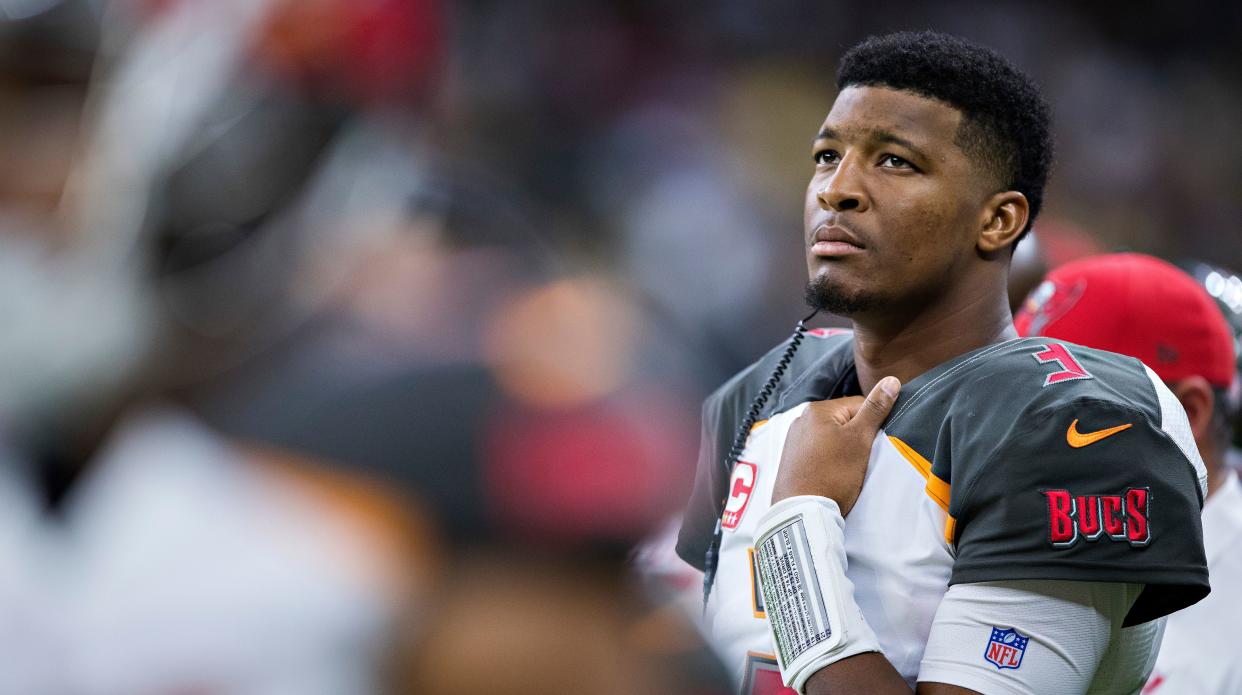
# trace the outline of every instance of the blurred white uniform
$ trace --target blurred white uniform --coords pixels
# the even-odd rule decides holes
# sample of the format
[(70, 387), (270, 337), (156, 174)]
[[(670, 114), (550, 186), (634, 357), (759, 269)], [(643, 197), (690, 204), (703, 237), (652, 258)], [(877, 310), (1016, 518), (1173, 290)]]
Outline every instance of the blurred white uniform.
[(185, 414), (161, 409), (130, 418), (119, 426), (67, 500), (63, 520), (46, 516), (36, 491), (20, 473), (21, 463), (10, 459), (0, 466), (0, 692), (5, 695), (324, 694), (355, 695), (376, 692), (374, 663), (394, 608), (366, 548), (358, 543), (357, 529), (313, 502), (314, 496), (223, 441)]
[(1155, 695), (1230, 695), (1242, 692), (1242, 665), (1234, 635), (1242, 619), (1242, 488), (1235, 471), (1224, 469), (1225, 481), (1217, 491), (1207, 499), (1202, 516), (1204, 541), (1213, 592), (1200, 602), (1169, 616), (1163, 642), (1153, 674), (1143, 692)]

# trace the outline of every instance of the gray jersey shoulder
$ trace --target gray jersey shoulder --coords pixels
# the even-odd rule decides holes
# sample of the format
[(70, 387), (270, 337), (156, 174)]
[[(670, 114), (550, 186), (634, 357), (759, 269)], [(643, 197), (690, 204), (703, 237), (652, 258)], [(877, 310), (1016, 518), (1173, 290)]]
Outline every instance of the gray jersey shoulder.
[[(1129, 357), (1045, 338), (1030, 338), (1010, 341), (972, 352), (938, 367), (906, 385), (885, 427), (888, 433), (898, 438), (933, 462), (933, 471), (948, 483), (973, 464), (981, 464), (1000, 453), (1035, 423), (1053, 413), (1082, 412), (1087, 419), (1120, 411), (1138, 426), (1158, 430), (1162, 427), (1160, 401), (1141, 361)], [(1093, 423), (1084, 422), (1084, 431)]]
[(931, 473), (949, 485), (948, 515), (952, 518), (955, 559), (951, 583), (1029, 579), (1137, 582), (1148, 586), (1127, 617), (1127, 624), (1144, 622), (1195, 602), (1208, 592), (1199, 516), (1202, 502), (1197, 451), (1172, 435), (1178, 423), (1166, 423), (1160, 393), (1144, 365), (1132, 358), (1049, 339), (1035, 338), (1010, 341), (970, 353), (928, 372), (906, 386), (884, 430), (932, 462)]

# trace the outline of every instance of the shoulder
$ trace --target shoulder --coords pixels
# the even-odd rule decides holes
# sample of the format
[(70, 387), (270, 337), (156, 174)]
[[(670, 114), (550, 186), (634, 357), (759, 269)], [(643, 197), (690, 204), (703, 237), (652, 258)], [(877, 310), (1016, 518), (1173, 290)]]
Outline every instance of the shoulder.
[(1024, 412), (1037, 412), (1061, 408), (1070, 403), (1081, 402), (1116, 405), (1137, 410), (1157, 425), (1163, 420), (1157, 384), (1149, 370), (1137, 359), (1110, 352), (1046, 338), (1035, 338), (1016, 341), (1000, 354), (994, 364), (982, 367), (976, 378), (986, 381), (995, 369), (999, 378), (1013, 377), (1015, 388), (1005, 393), (991, 393), (993, 399), (1018, 397)]
[(1196, 602), (1207, 592), (1200, 514), (1206, 475), (1183, 412), (1172, 394), (1139, 360), (1049, 339), (1023, 339), (1002, 344), (980, 359), (966, 360), (910, 408), (910, 420), (940, 418), (931, 440), (934, 472), (951, 485), (949, 513), (956, 521), (954, 583), (1019, 579), (1137, 582), (1149, 586), (1127, 617), (1127, 624), (1143, 622)]
[[(1052, 447), (1082, 452), (1090, 449), (1093, 460), (1114, 462), (1130, 470), (1152, 467), (1171, 468), (1194, 475), (1198, 501), (1201, 505), (1206, 491), (1206, 473), (1183, 410), (1176, 398), (1155, 374), (1138, 359), (1070, 343), (1043, 338), (1019, 340), (1005, 350), (992, 369), (983, 367), (971, 392), (1002, 418), (1012, 418), (1013, 422), (1003, 429), (1009, 441), (998, 441), (992, 455), (1017, 448), (1044, 454)], [(1010, 374), (1014, 385), (1006, 390), (1001, 384)], [(1114, 439), (1105, 448), (1096, 445), (1110, 438)]]
[[(805, 390), (808, 380), (837, 376), (847, 365), (852, 364), (853, 332), (842, 329), (812, 329), (804, 334), (796, 346), (789, 340), (784, 341), (771, 349), (760, 358), (736, 374), (708, 396), (704, 404), (704, 419), (716, 420), (732, 412), (745, 409), (767, 389), (767, 411), (771, 413), (773, 407), (786, 404), (792, 394)], [(772, 379), (779, 368), (780, 380)]]
[[(1161, 397), (1165, 387), (1139, 360), (1113, 353), (1050, 339), (1029, 339), (1018, 341), (1000, 354), (994, 363), (981, 366), (968, 382), (960, 406), (985, 408), (996, 415), (996, 432), (1005, 434), (1008, 440), (1044, 440), (1079, 449), (1093, 443), (1092, 436), (1104, 437), (1105, 432), (1121, 427), (1133, 430), (1128, 439), (1155, 437), (1170, 439), (1164, 429), (1169, 412)], [(995, 446), (1011, 450), (1017, 442), (1000, 440)]]
[(1064, 466), (1078, 470), (1087, 452), (1095, 470), (1104, 471), (1114, 465), (1133, 471), (1154, 467), (1189, 475), (1202, 503), (1207, 475), (1182, 409), (1176, 398), (1151, 370), (1134, 358), (1053, 339), (1031, 338), (1010, 341), (972, 355), (912, 392), (905, 417), (929, 420), (921, 430), (937, 426), (936, 448), (952, 471), (942, 471), (953, 478), (976, 477), (1002, 460), (1007, 466), (1036, 465), (1045, 471)]
[(1080, 401), (1108, 403), (1137, 409), (1159, 424), (1161, 414), (1159, 398), (1147, 369), (1137, 359), (1047, 338), (1027, 338), (1013, 340), (968, 354), (911, 382), (897, 406), (892, 420), (895, 424), (922, 416), (980, 415), (991, 414), (995, 420), (1009, 419), (1019, 426), (1024, 417)]
[(1176, 426), (1181, 411), (1172, 395), (1138, 359), (1046, 338), (1017, 339), (970, 353), (909, 383), (885, 428), (937, 463), (938, 476), (957, 479), (999, 457), (1012, 458), (1021, 451), (1052, 451), (1086, 441), (1085, 437), (1122, 425), (1131, 431), (1127, 439), (1149, 442), (1152, 438), (1177, 444), (1191, 466), (1197, 457), (1191, 437)]

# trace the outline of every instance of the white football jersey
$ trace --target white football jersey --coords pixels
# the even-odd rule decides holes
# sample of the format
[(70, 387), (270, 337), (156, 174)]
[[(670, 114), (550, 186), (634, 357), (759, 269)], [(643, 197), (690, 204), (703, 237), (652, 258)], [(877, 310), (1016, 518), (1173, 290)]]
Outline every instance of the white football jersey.
[[(928, 471), (905, 455), (882, 431), (875, 441), (863, 490), (846, 521), (847, 575), (855, 585), (855, 599), (876, 634), (885, 655), (908, 683), (914, 685), (934, 614), (947, 587), (953, 560), (952, 548), (943, 536), (948, 518), (946, 508), (927, 493)], [(788, 429), (807, 407), (804, 403), (757, 426), (734, 472), (726, 509), (719, 571), (707, 608), (708, 631), (729, 667), (743, 665), (742, 692), (753, 693), (758, 680), (770, 681), (775, 665), (775, 656), (753, 568), (753, 538), (757, 522), (770, 506), (772, 490)]]

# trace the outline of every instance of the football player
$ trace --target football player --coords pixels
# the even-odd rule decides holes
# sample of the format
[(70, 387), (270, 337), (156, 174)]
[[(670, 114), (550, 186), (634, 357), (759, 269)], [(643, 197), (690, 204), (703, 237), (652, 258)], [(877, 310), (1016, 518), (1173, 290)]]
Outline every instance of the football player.
[(1160, 379), (1137, 360), (1048, 338), (1018, 338), (1006, 298), (1010, 256), (1039, 211), (1051, 158), (1048, 109), (1031, 80), (994, 52), (940, 33), (897, 33), (867, 40), (845, 54), (837, 73), (838, 96), (813, 141), (804, 222), (811, 305), (852, 319), (853, 332), (804, 331), (730, 380), (707, 400), (697, 481), (677, 547), (681, 557), (704, 570), (707, 629), (746, 693), (775, 692), (783, 686), (805, 693), (1134, 693), (1147, 680), (1165, 615), (1199, 601), (1209, 591), (1199, 519), (1207, 477), (1181, 405)]
[(1235, 394), (1230, 391), (1235, 379), (1235, 342), (1231, 328), (1206, 291), (1178, 268), (1158, 259), (1137, 254), (1114, 254), (1076, 261), (1053, 271), (1014, 320), (1021, 335), (1036, 333), (1133, 356), (1151, 365), (1184, 407), (1198, 448), (1208, 471), (1208, 496), (1202, 518), (1206, 554), (1215, 591), (1205, 600), (1169, 617), (1163, 645), (1146, 693), (1234, 693), (1242, 691), (1242, 665), (1233, 656), (1233, 647), (1218, 638), (1242, 620), (1242, 606), (1236, 593), (1242, 578), (1242, 557), (1230, 550), (1242, 541), (1242, 489), (1234, 472), (1224, 463), (1231, 436), (1231, 413), (1236, 410)]

